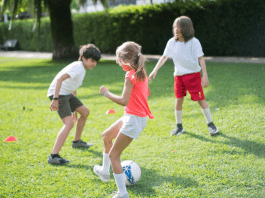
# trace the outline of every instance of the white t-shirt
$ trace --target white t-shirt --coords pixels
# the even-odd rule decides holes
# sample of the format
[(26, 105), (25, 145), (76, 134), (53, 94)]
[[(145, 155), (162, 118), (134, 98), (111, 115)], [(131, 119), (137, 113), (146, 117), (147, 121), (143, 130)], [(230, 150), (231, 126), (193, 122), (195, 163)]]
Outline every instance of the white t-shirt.
[(67, 66), (58, 73), (50, 85), (47, 95), (48, 97), (54, 94), (57, 81), (57, 79), (61, 77), (63, 74), (67, 73), (70, 77), (62, 82), (62, 85), (59, 92), (59, 95), (68, 95), (72, 93), (77, 90), (77, 88), (81, 86), (86, 73), (86, 71), (83, 65), (82, 61), (75, 61)]
[(175, 67), (174, 76), (181, 76), (186, 74), (195, 73), (199, 72), (201, 69), (198, 58), (203, 56), (204, 54), (202, 50), (202, 46), (197, 38), (193, 37), (192, 39), (185, 43), (186, 42), (180, 42), (175, 40), (175, 38), (171, 38), (168, 42), (164, 51), (164, 52), (163, 56), (170, 57), (172, 57)]

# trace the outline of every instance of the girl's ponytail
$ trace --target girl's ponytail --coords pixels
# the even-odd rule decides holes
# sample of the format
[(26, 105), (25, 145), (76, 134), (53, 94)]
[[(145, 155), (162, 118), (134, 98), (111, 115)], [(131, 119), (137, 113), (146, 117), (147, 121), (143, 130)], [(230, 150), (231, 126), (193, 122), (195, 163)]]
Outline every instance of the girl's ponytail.
[(136, 56), (138, 56), (135, 60), (135, 62), (138, 62), (134, 65), (138, 65), (138, 67), (134, 75), (135, 75), (135, 76), (138, 82), (139, 81), (143, 81), (145, 80), (147, 75), (146, 73), (145, 62), (145, 58), (143, 54), (140, 53)]

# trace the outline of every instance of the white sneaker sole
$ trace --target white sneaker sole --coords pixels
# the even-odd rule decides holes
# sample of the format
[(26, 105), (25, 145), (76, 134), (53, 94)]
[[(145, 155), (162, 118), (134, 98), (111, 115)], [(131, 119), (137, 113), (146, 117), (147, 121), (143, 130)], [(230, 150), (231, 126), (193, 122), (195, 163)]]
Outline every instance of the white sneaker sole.
[(96, 170), (96, 166), (94, 166), (93, 172), (98, 176), (99, 176), (102, 181), (105, 182), (109, 182), (110, 178), (106, 179), (101, 176), (100, 173), (99, 174)]
[(218, 127), (216, 127), (216, 131), (212, 132), (209, 132), (211, 136), (213, 136), (219, 133), (219, 131)]

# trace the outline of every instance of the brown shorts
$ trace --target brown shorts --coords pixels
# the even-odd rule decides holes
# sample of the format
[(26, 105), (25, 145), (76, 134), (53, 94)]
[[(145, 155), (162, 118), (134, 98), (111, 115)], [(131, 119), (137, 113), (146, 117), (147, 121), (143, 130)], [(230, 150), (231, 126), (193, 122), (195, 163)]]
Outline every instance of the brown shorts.
[[(70, 112), (74, 112), (78, 107), (83, 106), (83, 104), (77, 97), (72, 94), (68, 95), (60, 95), (59, 98), (59, 110), (57, 111), (61, 119), (68, 116), (70, 116), (73, 114)], [(49, 96), (49, 99), (52, 101), (53, 96)]]

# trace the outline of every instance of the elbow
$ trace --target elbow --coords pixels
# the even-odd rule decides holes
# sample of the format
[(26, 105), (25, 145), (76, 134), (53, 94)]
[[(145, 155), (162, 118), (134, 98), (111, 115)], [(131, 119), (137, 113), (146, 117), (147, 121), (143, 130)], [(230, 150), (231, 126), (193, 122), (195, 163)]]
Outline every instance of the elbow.
[(57, 84), (62, 83), (63, 82), (61, 78), (58, 78), (57, 80)]
[(129, 102), (129, 100), (127, 101), (128, 100), (123, 100), (121, 103), (122, 106), (127, 106)]

